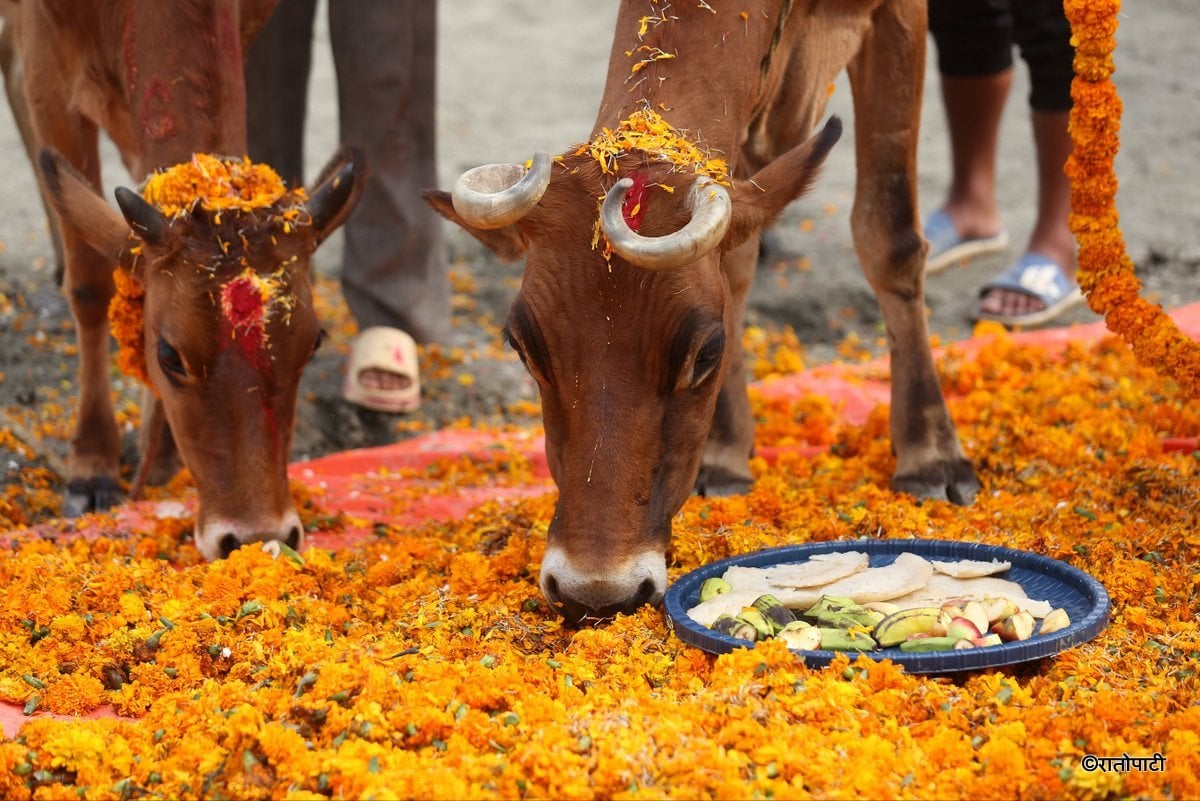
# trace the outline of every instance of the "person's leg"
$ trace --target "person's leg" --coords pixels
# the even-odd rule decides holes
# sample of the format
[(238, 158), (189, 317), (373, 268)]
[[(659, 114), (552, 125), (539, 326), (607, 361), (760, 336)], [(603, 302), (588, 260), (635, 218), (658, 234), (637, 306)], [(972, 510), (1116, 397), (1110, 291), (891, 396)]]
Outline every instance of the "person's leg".
[(997, 235), (1003, 227), (996, 201), (996, 158), (1000, 120), (1012, 81), (1012, 19), (1008, 0), (929, 0), (929, 26), (936, 45), (944, 109), (950, 142), (952, 175), (943, 209), (951, 218), (959, 235), (971, 239)]
[[(1022, 0), (1014, 5), (1015, 38), (1030, 72), (1031, 88), (1029, 102), (1031, 108), (1033, 139), (1037, 154), (1038, 200), (1037, 216), (1026, 251), (1049, 258), (1073, 281), (1075, 272), (1075, 240), (1069, 228), (1070, 186), (1063, 169), (1073, 147), (1068, 129), (1073, 50), (1070, 44), (1070, 29), (1061, 5), (1057, 0)], [(979, 310), (987, 314), (1013, 316), (1041, 312), (1046, 306), (1039, 298), (1010, 289), (992, 288), (981, 297)]]
[(436, 3), (429, 0), (367, 0), (353, 3), (330, 2), (330, 29), (337, 73), (342, 139), (365, 149), (370, 177), (355, 213), (345, 225), (345, 252), (342, 276), (343, 293), (360, 329), (378, 325), (400, 328), (422, 343), (444, 341), (450, 332), (450, 290), (441, 220), (420, 196), (421, 189), (437, 186), (435, 136), (435, 79)]
[(303, 186), (303, 137), (311, 56), (311, 46), (316, 0), (281, 0), (264, 26), (254, 38), (246, 52), (245, 63), (248, 155), (255, 161), (270, 164), (290, 186)]
[(983, 76), (941, 76), (941, 88), (951, 147), (952, 176), (943, 209), (952, 219), (959, 234), (966, 238), (990, 237), (999, 233), (1004, 228), (996, 199), (996, 160), (1000, 119), (1012, 81), (1013, 73), (1011, 67), (999, 73)]

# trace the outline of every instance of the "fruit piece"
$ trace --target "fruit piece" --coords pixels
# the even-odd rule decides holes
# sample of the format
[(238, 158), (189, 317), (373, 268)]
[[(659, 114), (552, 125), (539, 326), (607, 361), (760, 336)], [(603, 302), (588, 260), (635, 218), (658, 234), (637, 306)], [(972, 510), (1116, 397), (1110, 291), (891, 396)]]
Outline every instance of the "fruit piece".
[(935, 623), (929, 632), (934, 636), (946, 636), (948, 628), (953, 618), (950, 612), (944, 609), (940, 610)]
[(840, 611), (848, 607), (854, 607), (859, 605), (853, 599), (846, 597), (822, 595), (818, 601), (803, 612), (810, 617), (816, 617), (824, 613), (828, 613)]
[(971, 641), (976, 647), (987, 647), (1002, 644), (1003, 641), (999, 635), (995, 633), (989, 633)]
[(861, 604), (864, 608), (881, 613), (885, 616), (893, 614), (902, 610), (902, 607), (889, 601), (878, 601)]
[(784, 626), (781, 631), (791, 631), (810, 628), (814, 628), (809, 622), (796, 619)]
[(752, 643), (756, 642), (760, 639), (758, 630), (751, 624), (737, 619), (736, 624), (729, 633), (729, 636), (739, 639), (746, 640)]
[(1039, 632), (1041, 634), (1049, 634), (1064, 629), (1069, 626), (1071, 622), (1068, 613), (1062, 608), (1055, 608), (1042, 620)]
[(900, 644), (901, 651), (911, 653), (946, 651), (954, 649), (960, 638), (946, 636), (940, 637), (925, 637), (908, 640)]
[(819, 650), (822, 646), (822, 635), (820, 629), (806, 625), (802, 627), (790, 628), (786, 627), (775, 636), (784, 641), (789, 649), (796, 650)]
[(1005, 618), (992, 626), (992, 631), (998, 634), (1005, 641), (1022, 641), (1028, 639), (1032, 636), (1035, 620), (1030, 612), (1022, 610)]
[(722, 614), (714, 621), (710, 627), (714, 631), (723, 634), (730, 635), (734, 627), (740, 624), (738, 620), (733, 615), (727, 614)]
[(844, 629), (832, 627), (818, 627), (821, 636), (820, 649), (835, 650), (870, 651), (877, 647), (876, 641), (869, 635)]
[(754, 608), (758, 610), (769, 623), (772, 633), (776, 633), (783, 629), (788, 623), (794, 622), (796, 618), (792, 611), (783, 605), (774, 595), (765, 594), (758, 597), (752, 604)]
[(972, 649), (977, 647), (972, 639), (961, 639), (953, 645), (953, 650), (961, 650)]
[(971, 640), (982, 636), (980, 629), (969, 619), (965, 617), (954, 617), (946, 629), (946, 636), (951, 638)]
[(760, 638), (766, 638), (772, 636), (773, 630), (770, 623), (759, 610), (751, 606), (743, 609), (736, 617), (739, 621), (750, 624), (756, 631)]
[(824, 612), (816, 616), (816, 621), (822, 625), (846, 629), (856, 627), (871, 629), (885, 617), (882, 613), (867, 609), (861, 606), (856, 605), (839, 611), (832, 611)]
[(989, 626), (998, 622), (1018, 612), (1019, 608), (1015, 602), (1011, 598), (1000, 596), (988, 596), (983, 598), (981, 603), (987, 616)]
[(699, 596), (700, 602), (705, 602), (716, 596), (731, 592), (733, 588), (731, 584), (719, 577), (710, 577), (703, 582), (700, 589)]
[(941, 608), (948, 614), (950, 618), (961, 617), (963, 613), (962, 605), (956, 602), (952, 602), (950, 603), (943, 604)]
[(976, 600), (971, 600), (962, 605), (962, 616), (970, 620), (981, 633), (987, 631), (991, 622), (982, 603)]
[(941, 610), (930, 607), (919, 607), (892, 613), (875, 625), (874, 636), (881, 647), (889, 647), (899, 644), (915, 633), (929, 633), (938, 622)]

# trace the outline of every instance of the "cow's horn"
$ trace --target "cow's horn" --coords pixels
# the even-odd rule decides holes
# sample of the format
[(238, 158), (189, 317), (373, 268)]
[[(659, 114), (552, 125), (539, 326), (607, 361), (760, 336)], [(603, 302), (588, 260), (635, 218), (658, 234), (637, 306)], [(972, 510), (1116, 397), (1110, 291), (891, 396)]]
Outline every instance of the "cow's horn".
[(633, 182), (627, 178), (619, 180), (607, 193), (601, 213), (601, 222), (604, 233), (614, 251), (631, 264), (648, 269), (661, 270), (673, 269), (694, 261), (717, 246), (729, 226), (732, 208), (729, 193), (709, 177), (701, 177), (694, 182), (687, 202), (692, 214), (691, 219), (680, 231), (660, 237), (644, 237), (632, 230), (624, 219), (623, 206), (626, 194)]
[(540, 200), (549, 183), (551, 175), (551, 159), (547, 153), (539, 152), (534, 155), (531, 167), (527, 172), (522, 164), (494, 164), (477, 167), (462, 174), (452, 188), (452, 202), (457, 213), (469, 224), (481, 229), (497, 229), (513, 223), (525, 216)]
[(125, 187), (117, 187), (114, 192), (117, 203), (128, 224), (142, 240), (152, 245), (158, 244), (162, 239), (168, 223), (162, 214), (139, 194)]

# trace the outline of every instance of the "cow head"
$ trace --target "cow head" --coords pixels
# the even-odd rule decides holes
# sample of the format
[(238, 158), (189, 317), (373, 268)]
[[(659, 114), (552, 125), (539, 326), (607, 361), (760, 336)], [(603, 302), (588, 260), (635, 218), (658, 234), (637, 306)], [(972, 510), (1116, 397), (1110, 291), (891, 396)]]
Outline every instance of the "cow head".
[(504, 258), (526, 257), (523, 281), (509, 316), (505, 335), (538, 383), (541, 397), (548, 463), (560, 493), (539, 578), (544, 596), (569, 620), (608, 615), (659, 601), (666, 588), (665, 556), (673, 518), (688, 497), (698, 473), (719, 390), (740, 337), (727, 278), (722, 269), (722, 253), (756, 234), (807, 187), (841, 130), (836, 118), (818, 136), (774, 161), (749, 180), (718, 182), (682, 173), (675, 166), (627, 152), (602, 169), (592, 155), (573, 150), (555, 163), (540, 153), (529, 171), (511, 164), (477, 168), (461, 176), (452, 194), (426, 193), (432, 205)]
[(321, 331), (312, 300), (310, 259), (317, 246), (341, 224), (354, 206), (363, 181), (362, 153), (343, 151), (332, 161), (309, 193), (285, 192), (269, 206), (215, 210), (198, 203), (180, 213), (166, 214), (139, 194), (122, 187), (115, 191), (120, 211), (110, 206), (56, 152), (45, 150), (39, 161), (49, 198), (91, 246), (118, 266), (117, 303), (133, 304), (132, 333), (114, 330), (119, 342), (133, 351), (139, 374), (153, 390), (181, 456), (197, 485), (199, 502), (194, 540), (206, 559), (225, 556), (240, 545), (256, 541), (280, 541), (299, 549), (304, 535), (290, 495), (286, 471), (301, 373), (320, 341)]

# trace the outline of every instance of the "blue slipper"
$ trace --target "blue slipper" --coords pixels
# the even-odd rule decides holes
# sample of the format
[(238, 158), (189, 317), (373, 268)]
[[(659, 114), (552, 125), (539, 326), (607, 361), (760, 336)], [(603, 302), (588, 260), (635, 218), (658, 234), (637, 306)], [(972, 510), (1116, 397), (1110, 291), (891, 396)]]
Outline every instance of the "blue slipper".
[(979, 301), (974, 305), (970, 314), (973, 321), (987, 320), (997, 322), (1006, 326), (1037, 325), (1050, 321), (1069, 308), (1083, 301), (1083, 296), (1075, 282), (1067, 275), (1059, 264), (1043, 254), (1028, 252), (1017, 262), (990, 281), (980, 292), (981, 297), (995, 289), (1003, 289), (1024, 294), (1042, 302), (1044, 309), (1023, 314), (1011, 315), (985, 313), (981, 311)]
[(932, 275), (945, 269), (956, 262), (983, 255), (999, 253), (1008, 247), (1008, 234), (1004, 230), (993, 236), (967, 239), (959, 234), (951, 217), (943, 210), (937, 210), (926, 219), (923, 233), (929, 244), (929, 249), (926, 259), (926, 275)]

